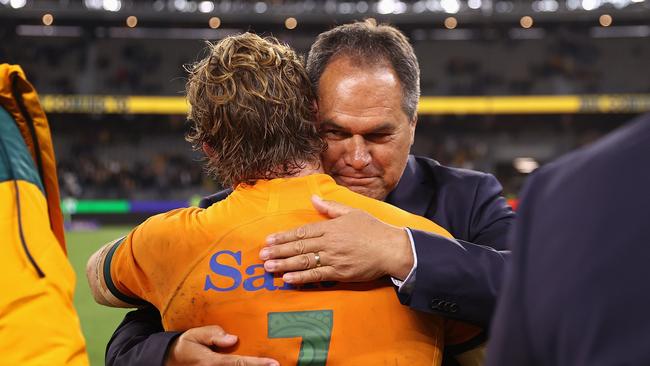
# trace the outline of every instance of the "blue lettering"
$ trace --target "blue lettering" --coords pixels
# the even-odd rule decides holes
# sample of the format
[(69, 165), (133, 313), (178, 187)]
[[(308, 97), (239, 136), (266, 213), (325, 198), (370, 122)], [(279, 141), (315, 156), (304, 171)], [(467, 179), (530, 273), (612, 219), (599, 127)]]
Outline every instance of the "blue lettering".
[[(272, 291), (276, 289), (276, 287), (273, 282), (274, 282), (274, 276), (263, 269), (263, 264), (257, 264), (249, 266), (246, 270), (246, 274), (250, 275), (254, 275), (257, 269), (262, 269), (262, 275), (252, 276), (246, 279), (243, 284), (244, 289), (248, 291), (256, 291), (265, 288), (268, 290)], [(255, 284), (255, 280), (262, 280), (261, 284), (257, 286)]]
[[(280, 290), (306, 290), (331, 288), (336, 286), (338, 282), (332, 281), (305, 284), (298, 286), (283, 282), (281, 277), (264, 271), (263, 264), (252, 264), (244, 270), (248, 278), (244, 278), (242, 271), (242, 251), (235, 252), (227, 250), (215, 252), (210, 259), (209, 264), (212, 274), (208, 274), (205, 278), (204, 291), (216, 291), (221, 292), (232, 291), (242, 286), (245, 291), (258, 291), (264, 289), (269, 291)], [(232, 280), (232, 285), (228, 286), (226, 285)]]
[(282, 280), (283, 286), (281, 287), (277, 287), (277, 289), (282, 290), (294, 290), (299, 289), (296, 286), (289, 283), (284, 283)]
[(225, 250), (215, 253), (210, 260), (210, 268), (215, 274), (224, 276), (232, 279), (234, 283), (229, 287), (218, 287), (210, 280), (210, 275), (206, 275), (206, 279), (204, 287), (204, 291), (213, 290), (222, 292), (225, 291), (231, 291), (240, 286), (242, 279), (242, 275), (238, 269), (218, 262), (219, 255), (226, 255), (234, 258), (237, 264), (241, 266), (242, 260), (242, 256), (241, 251), (235, 252)]

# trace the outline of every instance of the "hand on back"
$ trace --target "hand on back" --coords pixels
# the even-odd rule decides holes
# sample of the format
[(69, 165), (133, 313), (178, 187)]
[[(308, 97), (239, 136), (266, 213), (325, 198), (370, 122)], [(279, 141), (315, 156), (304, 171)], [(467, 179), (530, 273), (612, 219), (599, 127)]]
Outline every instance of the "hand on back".
[(272, 359), (243, 356), (228, 354), (223, 354), (218, 352), (218, 348), (225, 348), (234, 346), (238, 340), (237, 336), (227, 334), (221, 327), (214, 325), (189, 329), (176, 339), (171, 345), (165, 361), (165, 366), (279, 366), (278, 362)]

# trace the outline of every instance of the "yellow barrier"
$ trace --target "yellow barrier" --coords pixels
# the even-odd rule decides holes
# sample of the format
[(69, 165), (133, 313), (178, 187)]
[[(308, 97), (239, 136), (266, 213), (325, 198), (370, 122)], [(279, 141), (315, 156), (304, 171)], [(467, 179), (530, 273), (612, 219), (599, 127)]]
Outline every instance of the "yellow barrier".
[(47, 113), (79, 113), (102, 114), (169, 114), (183, 115), (187, 113), (188, 109), (188, 105), (184, 97), (156, 96), (114, 96), (92, 95), (42, 95), (41, 101)]
[[(429, 96), (421, 97), (417, 113), (423, 115), (474, 115), (497, 114), (563, 114), (586, 113), (638, 113), (650, 111), (650, 94), (625, 94), (613, 95), (571, 95), (553, 96), (549, 95), (527, 96), (452, 97), (435, 97)], [(41, 98), (45, 110), (49, 113), (129, 114), (162, 114), (185, 115), (189, 109), (184, 97), (153, 96), (45, 95)]]

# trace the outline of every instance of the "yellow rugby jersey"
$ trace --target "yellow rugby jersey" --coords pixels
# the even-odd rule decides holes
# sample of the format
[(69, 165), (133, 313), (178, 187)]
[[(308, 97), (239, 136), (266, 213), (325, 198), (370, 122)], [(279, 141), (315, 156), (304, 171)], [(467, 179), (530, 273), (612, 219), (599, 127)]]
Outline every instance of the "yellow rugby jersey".
[(152, 217), (135, 229), (108, 253), (105, 265), (106, 286), (119, 298), (129, 303), (143, 299), (155, 305), (161, 313), (165, 330), (181, 330), (204, 325), (217, 324), (240, 338), (237, 346), (227, 352), (253, 356), (275, 357), (282, 365), (441, 365), (445, 333), (455, 333), (455, 344), (469, 339), (481, 332), (476, 328), (459, 324), (456, 332), (450, 331), (449, 323), (439, 317), (414, 311), (399, 303), (389, 278), (363, 283), (320, 283), (297, 287), (284, 283), (280, 277), (265, 272), (259, 256), (267, 235), (324, 219), (312, 206), (309, 198), (315, 194), (365, 211), (390, 224), (424, 230), (451, 237), (447, 231), (430, 221), (382, 202), (365, 197), (336, 184), (332, 178), (322, 173), (304, 177), (259, 181), (253, 186), (240, 185), (224, 200), (206, 209), (190, 208), (177, 210)]

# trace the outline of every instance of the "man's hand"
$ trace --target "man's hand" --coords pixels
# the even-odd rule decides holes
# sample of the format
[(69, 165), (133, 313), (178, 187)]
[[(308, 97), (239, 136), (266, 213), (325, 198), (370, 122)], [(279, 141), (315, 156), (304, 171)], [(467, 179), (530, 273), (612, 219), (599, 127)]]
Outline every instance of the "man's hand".
[(170, 347), (164, 366), (181, 366), (185, 365), (206, 366), (279, 366), (278, 362), (272, 359), (223, 354), (214, 351), (215, 348), (220, 347), (222, 348), (234, 346), (237, 342), (237, 337), (226, 333), (221, 327), (212, 325), (189, 329), (174, 341)]
[(411, 246), (405, 229), (386, 224), (363, 211), (351, 208), (333, 201), (325, 201), (314, 195), (312, 202), (316, 210), (332, 219), (325, 221), (306, 225), (290, 231), (273, 234), (267, 238), (267, 246), (260, 251), (260, 259), (265, 260), (264, 267), (267, 272), (288, 272), (283, 275), (283, 281), (294, 284), (323, 281), (361, 282), (373, 280), (386, 275), (403, 280), (411, 270), (414, 260)]

